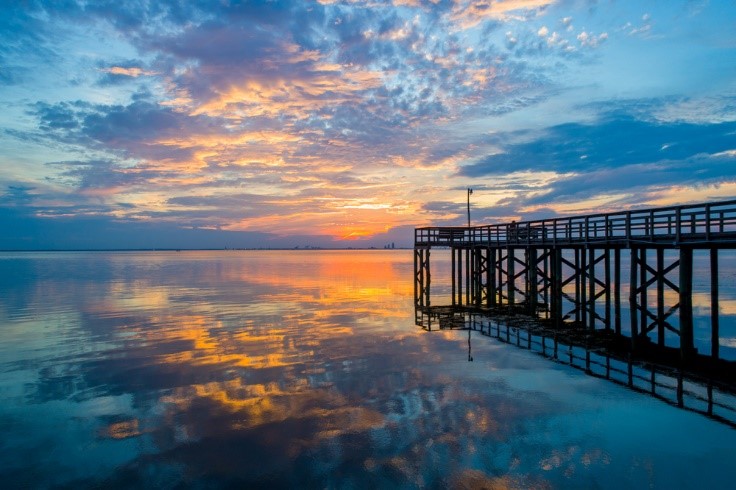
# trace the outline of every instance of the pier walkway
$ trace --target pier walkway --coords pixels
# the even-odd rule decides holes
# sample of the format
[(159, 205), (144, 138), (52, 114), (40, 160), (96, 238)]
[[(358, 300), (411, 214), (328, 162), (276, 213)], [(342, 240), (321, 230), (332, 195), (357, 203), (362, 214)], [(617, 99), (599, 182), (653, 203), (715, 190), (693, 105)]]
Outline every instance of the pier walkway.
[(736, 200), (684, 206), (668, 207), (512, 223), (467, 227), (424, 227), (415, 229), (415, 247), (421, 247), (514, 246), (591, 246), (630, 247), (640, 245), (674, 248), (684, 247), (705, 248), (736, 248)]

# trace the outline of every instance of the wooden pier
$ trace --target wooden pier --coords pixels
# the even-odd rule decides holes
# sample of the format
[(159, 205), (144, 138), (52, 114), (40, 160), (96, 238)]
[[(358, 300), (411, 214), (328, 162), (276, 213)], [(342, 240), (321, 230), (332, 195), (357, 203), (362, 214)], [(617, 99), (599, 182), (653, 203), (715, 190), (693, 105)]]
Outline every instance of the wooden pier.
[[(576, 366), (572, 353), (580, 349), (583, 369), (595, 375), (591, 358), (598, 359), (602, 377), (666, 400), (660, 378), (674, 380), (676, 388), (670, 403), (702, 413), (736, 428), (736, 361), (720, 359), (719, 276), (721, 250), (736, 249), (736, 200), (711, 203), (469, 227), (425, 227), (415, 229), (414, 260), (414, 294), (416, 323), (426, 329), (468, 329), (510, 343), (514, 334), (517, 345), (540, 351), (543, 355), (559, 362), (561, 349), (568, 349), (570, 365)], [(436, 248), (451, 249), (451, 300), (447, 304), (431, 305), (431, 251)], [(701, 336), (698, 350), (694, 342), (693, 285), (696, 264), (700, 266), (696, 277), (709, 279), (710, 331), (706, 349)], [(611, 362), (623, 365), (625, 376), (617, 381)], [(646, 379), (643, 386), (637, 385), (639, 378)], [(696, 387), (688, 391), (683, 384)]]
[(694, 344), (693, 315), (693, 275), (694, 253), (706, 254), (709, 262), (711, 327), (709, 352), (699, 354), (719, 359), (719, 250), (736, 249), (736, 200), (720, 202), (469, 227), (426, 227), (414, 229), (415, 302), (418, 325), (423, 317), (440, 311), (431, 305), (431, 272), (430, 253), (433, 248), (449, 248), (451, 252), (451, 303), (440, 307), (491, 311), (500, 308), (527, 314), (557, 329), (584, 328), (591, 332), (602, 331), (628, 337), (633, 351), (659, 347), (664, 352), (676, 337), (680, 357), (684, 362), (699, 356)]

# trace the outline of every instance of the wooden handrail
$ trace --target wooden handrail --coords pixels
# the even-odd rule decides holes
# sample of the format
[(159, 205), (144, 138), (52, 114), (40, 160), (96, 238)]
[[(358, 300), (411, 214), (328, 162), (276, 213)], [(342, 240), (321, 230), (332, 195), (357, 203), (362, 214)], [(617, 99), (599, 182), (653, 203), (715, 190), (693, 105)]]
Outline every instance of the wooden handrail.
[(718, 240), (721, 235), (733, 235), (736, 231), (736, 200), (675, 206), (567, 217), (468, 227), (420, 227), (415, 229), (415, 244), (432, 245), (477, 244), (531, 244), (594, 243), (617, 241), (635, 241), (660, 242), (669, 240), (675, 244), (685, 241), (699, 240), (704, 241)]

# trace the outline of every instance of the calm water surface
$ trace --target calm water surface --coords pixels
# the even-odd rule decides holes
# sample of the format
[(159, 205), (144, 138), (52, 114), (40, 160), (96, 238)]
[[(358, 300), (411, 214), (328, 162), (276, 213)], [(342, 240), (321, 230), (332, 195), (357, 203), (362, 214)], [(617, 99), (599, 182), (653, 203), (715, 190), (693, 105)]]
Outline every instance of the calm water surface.
[(736, 430), (711, 420), (486, 337), (472, 338), (473, 362), (468, 362), (468, 331), (426, 332), (414, 325), (412, 251), (0, 253), (0, 480), (5, 488), (90, 487), (349, 487), (646, 488), (729, 488), (736, 479)]

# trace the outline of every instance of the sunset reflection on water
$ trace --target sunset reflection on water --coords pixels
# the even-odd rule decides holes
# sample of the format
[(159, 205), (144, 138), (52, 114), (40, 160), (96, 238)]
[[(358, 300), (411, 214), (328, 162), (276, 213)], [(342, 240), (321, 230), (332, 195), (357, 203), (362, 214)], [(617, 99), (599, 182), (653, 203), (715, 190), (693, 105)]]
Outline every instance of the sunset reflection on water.
[[(428, 333), (414, 325), (412, 256), (410, 251), (226, 251), (208, 252), (0, 254), (0, 390), (2, 397), (0, 477), (14, 486), (143, 486), (404, 487), (491, 486), (501, 487), (640, 486), (673, 482), (718, 484), (735, 475), (728, 462), (736, 449), (736, 433), (703, 417), (685, 412), (485, 338), (472, 339), (474, 363), (467, 362), (468, 332)], [(696, 458), (699, 470), (677, 463)], [(688, 441), (697, 433), (697, 446)]]

